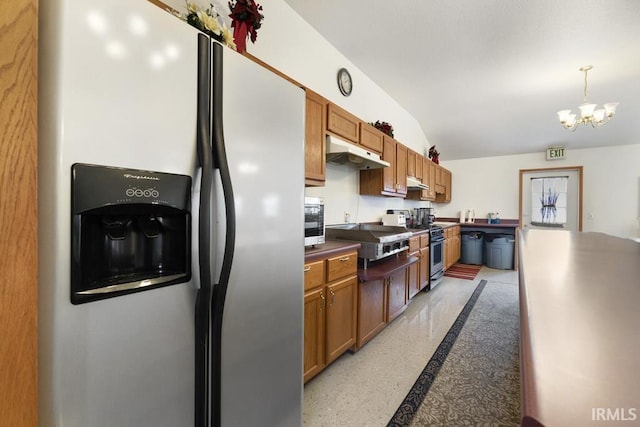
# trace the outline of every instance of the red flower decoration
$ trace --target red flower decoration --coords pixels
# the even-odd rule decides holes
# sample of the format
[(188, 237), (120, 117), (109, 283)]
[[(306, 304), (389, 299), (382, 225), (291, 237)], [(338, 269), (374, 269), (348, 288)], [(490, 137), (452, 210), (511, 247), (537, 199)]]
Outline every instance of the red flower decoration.
[(393, 129), (392, 125), (386, 122), (375, 121), (377, 122), (370, 124), (374, 126), (374, 127), (391, 137), (394, 137)]
[(246, 39), (248, 35), (252, 43), (255, 43), (257, 36), (257, 31), (261, 26), (261, 22), (264, 16), (259, 12), (263, 10), (262, 6), (252, 0), (236, 0), (238, 1), (228, 3), (231, 13), (229, 16), (232, 20), (231, 27), (234, 28), (234, 41), (237, 47), (237, 51), (241, 53), (246, 51)]

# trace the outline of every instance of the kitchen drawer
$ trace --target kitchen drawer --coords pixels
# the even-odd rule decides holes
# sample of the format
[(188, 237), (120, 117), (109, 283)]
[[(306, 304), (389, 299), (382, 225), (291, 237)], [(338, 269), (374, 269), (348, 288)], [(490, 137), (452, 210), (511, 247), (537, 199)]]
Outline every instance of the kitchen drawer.
[(420, 248), (425, 248), (429, 247), (430, 241), (428, 232), (419, 236), (420, 238)]
[(411, 254), (418, 252), (420, 246), (420, 240), (419, 236), (413, 236), (409, 238), (409, 246), (408, 253)]
[(327, 259), (327, 283), (349, 275), (357, 273), (357, 252), (351, 252)]
[(304, 287), (305, 291), (312, 289), (323, 284), (324, 282), (324, 260), (319, 260), (321, 261), (317, 261), (305, 264), (304, 269)]

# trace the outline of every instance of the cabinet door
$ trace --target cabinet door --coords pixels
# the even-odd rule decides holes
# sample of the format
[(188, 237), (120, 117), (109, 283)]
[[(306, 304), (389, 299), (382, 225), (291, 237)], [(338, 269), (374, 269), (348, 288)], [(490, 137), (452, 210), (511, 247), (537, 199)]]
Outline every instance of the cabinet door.
[(416, 152), (415, 167), (415, 176), (417, 179), (422, 180), (423, 178), (423, 171), (424, 157)]
[(367, 149), (380, 154), (383, 152), (383, 136), (384, 134), (374, 127), (364, 122), (360, 122), (360, 144)]
[(435, 177), (436, 171), (436, 165), (430, 160), (426, 160), (427, 163), (428, 161), (429, 184), (429, 188), (427, 191), (428, 196), (427, 199), (432, 201), (435, 200), (435, 189), (436, 181)]
[(359, 348), (369, 341), (386, 326), (386, 305), (385, 282), (382, 280), (373, 280), (375, 281), (358, 282), (358, 300), (357, 347)]
[(327, 125), (327, 129), (332, 132), (354, 143), (359, 144), (359, 136), (360, 122), (356, 117), (332, 103), (328, 103)]
[(310, 186), (319, 186), (324, 185), (325, 179), (326, 156), (325, 129), (325, 120), (326, 100), (313, 92), (307, 90), (306, 95), (305, 124), (305, 185)]
[(444, 171), (444, 175), (445, 197), (445, 202), (450, 202), (452, 197), (452, 175), (450, 171), (445, 169)]
[(420, 277), (420, 272), (419, 270), (420, 266), (419, 262), (411, 265), (407, 268), (408, 272), (408, 299), (413, 298), (420, 290), (420, 284), (421, 286)]
[(396, 146), (396, 188), (395, 193), (402, 195), (407, 195), (407, 161), (408, 151), (407, 147), (401, 144), (397, 143)]
[(430, 255), (429, 248), (428, 246), (425, 248), (420, 248), (420, 265), (419, 269), (420, 285), (420, 291), (429, 285), (430, 275)]
[(408, 278), (407, 269), (403, 269), (390, 276), (387, 280), (387, 322), (390, 322), (403, 312), (406, 307), (407, 301), (407, 290)]
[(451, 240), (446, 238), (443, 242), (443, 269), (446, 270), (448, 269), (450, 265), (451, 253)]
[(383, 191), (393, 193), (395, 193), (396, 189), (395, 182), (396, 184), (396, 141), (389, 137), (385, 136), (383, 138), (383, 154), (382, 159), (390, 163), (390, 167), (382, 168), (383, 178)]
[(357, 276), (352, 277), (327, 286), (326, 337), (326, 364), (330, 363), (342, 354), (356, 343), (357, 296)]
[(407, 168), (406, 175), (412, 177), (416, 177), (416, 154), (415, 152), (411, 150), (407, 150)]
[(324, 317), (325, 302), (325, 298), (322, 287), (305, 293), (304, 302), (304, 383), (321, 371), (325, 365), (325, 338), (324, 327), (325, 321)]

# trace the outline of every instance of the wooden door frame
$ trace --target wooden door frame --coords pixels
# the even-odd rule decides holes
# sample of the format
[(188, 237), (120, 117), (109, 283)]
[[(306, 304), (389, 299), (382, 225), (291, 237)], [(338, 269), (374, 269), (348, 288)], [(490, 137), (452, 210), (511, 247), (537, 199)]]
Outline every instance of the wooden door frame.
[(37, 423), (37, 147), (37, 54), (38, 0), (0, 1), (0, 64), (4, 65), (0, 77), (0, 93), (4, 94), (0, 108), (0, 123), (4, 124), (0, 136), (0, 155), (2, 159), (0, 187), (3, 202), (0, 206), (0, 224), (3, 234), (0, 244), (0, 269), (2, 276), (0, 284), (0, 425), (34, 427)]
[(578, 231), (582, 232), (583, 218), (583, 166), (570, 166), (566, 167), (537, 168), (529, 169), (519, 169), (519, 223), (522, 227), (523, 223), (522, 218), (523, 185), (523, 177), (525, 173), (531, 173), (561, 171), (577, 171), (579, 179), (578, 188), (579, 197), (578, 210)]

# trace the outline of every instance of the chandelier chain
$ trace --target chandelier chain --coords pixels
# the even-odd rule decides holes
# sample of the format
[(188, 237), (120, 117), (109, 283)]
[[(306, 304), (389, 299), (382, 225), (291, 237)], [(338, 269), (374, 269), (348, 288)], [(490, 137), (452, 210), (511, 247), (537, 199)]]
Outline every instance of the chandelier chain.
[(583, 101), (586, 105), (587, 101), (587, 77), (588, 69), (585, 69), (584, 72), (584, 97)]

